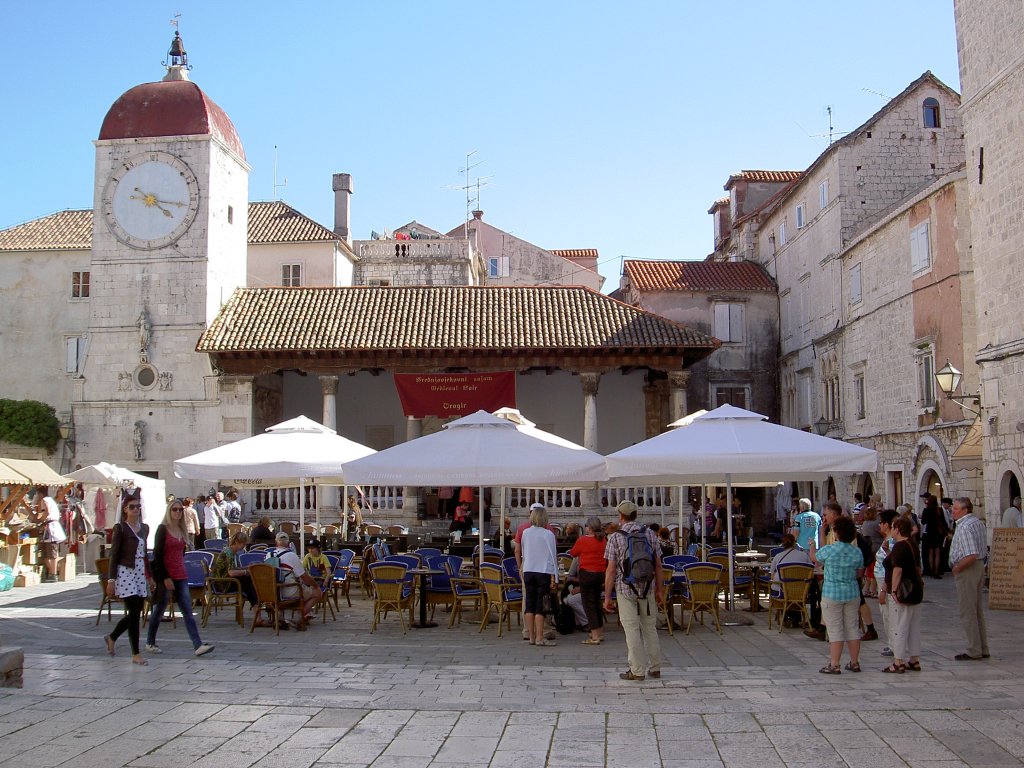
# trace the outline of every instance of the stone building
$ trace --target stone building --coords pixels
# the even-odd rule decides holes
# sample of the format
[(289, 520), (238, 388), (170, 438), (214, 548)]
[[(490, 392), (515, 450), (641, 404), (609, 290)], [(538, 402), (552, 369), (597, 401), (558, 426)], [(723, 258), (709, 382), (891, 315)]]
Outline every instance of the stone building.
[(688, 370), (674, 375), (682, 377), (687, 397), (682, 413), (661, 412), (650, 416), (661, 426), (697, 409), (712, 409), (727, 403), (766, 414), (777, 412), (777, 389), (776, 372), (778, 337), (778, 299), (775, 285), (761, 266), (753, 262), (668, 261), (645, 261), (629, 259), (624, 261), (620, 287), (615, 295), (623, 301), (700, 331), (719, 340), (721, 344), (715, 354), (697, 363)]
[(916, 506), (919, 494), (980, 496), (982, 478), (976, 462), (963, 462), (962, 448), (975, 417), (938, 392), (933, 374), (947, 361), (964, 371), (967, 384), (976, 386), (974, 295), (965, 171), (961, 168), (926, 185), (854, 237), (842, 252), (844, 324), (839, 397), (843, 405), (838, 422), (828, 426), (842, 438), (871, 447), (879, 453), (878, 474), (860, 478), (856, 490), (867, 494), (877, 489), (888, 508), (908, 501)]
[[(731, 177), (725, 187), (731, 195), (710, 207), (715, 220), (715, 260), (749, 258), (761, 264), (778, 286), (780, 350), (778, 373), (780, 385), (780, 423), (798, 428), (821, 430), (833, 437), (846, 437), (855, 373), (866, 357), (860, 349), (852, 359), (845, 348), (850, 312), (845, 253), (855, 239), (940, 179), (963, 165), (963, 133), (958, 114), (959, 96), (927, 71), (858, 128), (829, 146), (805, 171), (747, 172)], [(894, 474), (887, 479), (882, 469), (872, 478), (855, 478), (848, 487), (836, 488), (831, 481), (820, 487), (801, 487), (798, 492), (823, 500), (831, 491), (846, 499), (869, 486), (883, 492), (887, 480), (904, 482), (902, 489), (886, 491), (892, 497), (909, 497), (918, 478)], [(915, 344), (915, 324), (909, 316), (903, 326), (910, 335), (903, 340), (906, 356), (924, 366), (927, 358)], [(916, 416), (921, 398), (905, 404)], [(915, 253), (927, 243), (929, 235), (915, 241)], [(926, 387), (924, 374), (914, 379)], [(924, 333), (919, 344), (930, 343)]]
[[(1019, 267), (1024, 253), (1024, 223), (1019, 210), (1024, 194), (1024, 134), (1019, 117), (1024, 100), (1024, 61), (1020, 54), (1024, 40), (1024, 6), (1011, 0), (956, 0), (954, 4), (963, 100), (960, 111), (966, 136), (966, 172), (970, 214), (976, 300), (976, 359), (979, 369), (983, 437), (984, 501), (991, 527), (1024, 485), (1024, 329), (1020, 307), (1024, 286), (1024, 274)], [(978, 394), (977, 382), (968, 380), (963, 387), (963, 394)]]

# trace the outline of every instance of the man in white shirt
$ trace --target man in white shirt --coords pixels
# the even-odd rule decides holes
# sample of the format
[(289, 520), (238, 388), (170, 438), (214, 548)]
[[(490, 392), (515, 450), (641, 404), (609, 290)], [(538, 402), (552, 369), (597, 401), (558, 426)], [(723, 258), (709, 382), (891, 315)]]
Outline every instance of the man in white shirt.
[(277, 546), (267, 551), (267, 558), (277, 558), (279, 568), (283, 576), (280, 592), (281, 599), (292, 599), (301, 597), (303, 605), (303, 622), (296, 623), (296, 629), (305, 629), (305, 625), (320, 598), (320, 588), (312, 577), (306, 572), (298, 555), (291, 547), (288, 533), (280, 532), (275, 538)]
[(206, 539), (217, 539), (221, 538), (220, 528), (225, 518), (226, 512), (223, 508), (223, 493), (217, 493), (215, 497), (213, 496), (208, 497), (204, 510), (204, 533)]
[(1022, 500), (1019, 495), (1013, 499), (1011, 506), (1004, 511), (1001, 522), (1001, 527), (1006, 528), (1017, 528), (1024, 527), (1024, 520), (1022, 520), (1022, 509), (1021, 511)]

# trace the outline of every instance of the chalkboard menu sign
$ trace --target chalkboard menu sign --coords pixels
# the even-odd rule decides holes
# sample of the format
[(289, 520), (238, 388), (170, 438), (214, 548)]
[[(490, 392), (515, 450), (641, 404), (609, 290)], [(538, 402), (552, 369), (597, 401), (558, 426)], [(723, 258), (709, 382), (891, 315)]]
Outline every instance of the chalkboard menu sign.
[(998, 528), (994, 530), (989, 568), (989, 609), (1024, 610), (1024, 528)]

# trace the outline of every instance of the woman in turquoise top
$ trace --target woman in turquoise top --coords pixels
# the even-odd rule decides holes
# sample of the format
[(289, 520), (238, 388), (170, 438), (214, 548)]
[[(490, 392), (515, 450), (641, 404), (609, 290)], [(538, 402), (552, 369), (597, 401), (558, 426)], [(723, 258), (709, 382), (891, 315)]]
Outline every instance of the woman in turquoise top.
[(830, 663), (819, 670), (826, 674), (841, 674), (840, 666), (843, 643), (847, 643), (850, 659), (845, 668), (852, 672), (859, 672), (860, 631), (858, 624), (859, 607), (861, 594), (859, 580), (864, 565), (862, 552), (854, 543), (856, 539), (856, 526), (849, 517), (838, 517), (831, 525), (838, 541), (817, 549), (811, 541), (809, 553), (813, 563), (823, 565), (824, 575), (821, 604), (823, 621), (826, 626), (830, 643)]

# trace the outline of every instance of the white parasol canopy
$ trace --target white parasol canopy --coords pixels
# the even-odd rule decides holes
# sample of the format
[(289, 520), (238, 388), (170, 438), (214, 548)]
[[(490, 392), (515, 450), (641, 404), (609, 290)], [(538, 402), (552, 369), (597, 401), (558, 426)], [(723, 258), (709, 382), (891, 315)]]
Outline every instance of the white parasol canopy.
[(175, 475), (180, 478), (224, 482), (239, 488), (278, 488), (299, 486), (301, 480), (315, 479), (318, 484), (339, 485), (346, 483), (341, 471), (342, 463), (376, 453), (373, 449), (340, 436), (333, 430), (304, 416), (300, 416), (265, 429), (264, 433), (186, 457), (174, 462)]
[(768, 422), (765, 416), (729, 405), (724, 405), (705, 414), (695, 417), (687, 426), (664, 433), (609, 455), (607, 461), (611, 485), (650, 484), (724, 484), (729, 477), (733, 484), (774, 482), (781, 480), (821, 480), (833, 475), (876, 471), (877, 455), (873, 450)]
[[(164, 481), (136, 473), (111, 463), (100, 462), (82, 468), (66, 475), (69, 479), (87, 486), (93, 486), (87, 493), (86, 506), (91, 515), (95, 515), (95, 494), (97, 489), (122, 489), (126, 487), (138, 487), (141, 491), (142, 519), (149, 527), (149, 546), (154, 546), (156, 529), (163, 519), (166, 511), (166, 485)], [(118, 518), (115, 501), (114, 511), (107, 520), (111, 526)]]
[[(696, 416), (681, 428), (666, 432), (607, 456), (610, 485), (659, 484), (724, 484), (727, 488), (727, 509), (731, 509), (733, 485), (772, 483), (781, 480), (821, 480), (835, 474), (874, 472), (877, 466), (877, 453), (872, 450), (768, 422), (765, 416), (729, 405), (724, 405), (702, 415)], [(732, 515), (727, 515), (729, 550), (733, 547)], [(729, 574), (731, 587), (734, 582), (734, 564), (730, 556)]]
[[(336, 431), (304, 416), (299, 416), (266, 429), (264, 433), (221, 446), (175, 461), (174, 468), (176, 477), (225, 482), (237, 488), (283, 488), (299, 486), (300, 490), (300, 527), (305, 523), (304, 485), (346, 485), (341, 466), (344, 462), (374, 454), (373, 449), (338, 435)], [(300, 555), (305, 553), (305, 536), (300, 536)], [(319, 523), (319, 504), (315, 513)]]
[(481, 410), (448, 424), (439, 432), (396, 445), (373, 455), (345, 463), (342, 471), (349, 482), (357, 484), (426, 486), (431, 485), (448, 485), (489, 486), (522, 485), (533, 487), (592, 487), (608, 478), (604, 457), (560, 437), (536, 428), (527, 423), (520, 425)]

